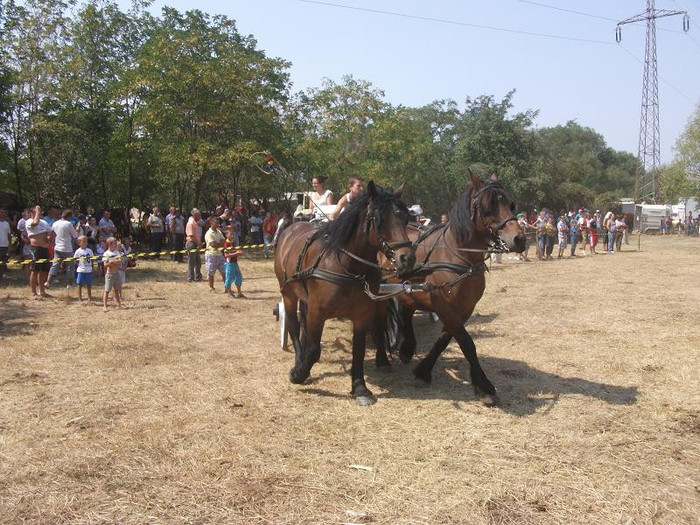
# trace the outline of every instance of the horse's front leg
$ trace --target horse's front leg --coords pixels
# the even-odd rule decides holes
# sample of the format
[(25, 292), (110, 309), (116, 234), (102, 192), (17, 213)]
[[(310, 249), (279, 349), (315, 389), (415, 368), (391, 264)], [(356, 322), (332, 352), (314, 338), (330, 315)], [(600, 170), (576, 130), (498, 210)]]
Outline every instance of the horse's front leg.
[(491, 406), (497, 404), (499, 400), (494, 386), (487, 377), (479, 362), (476, 352), (476, 347), (473, 340), (462, 324), (452, 328), (452, 332), (470, 366), (470, 374), (471, 380), (475, 393), (483, 404)]
[(363, 406), (374, 404), (376, 399), (370, 390), (366, 386), (364, 375), (364, 362), (366, 346), (366, 334), (370, 323), (370, 319), (364, 319), (363, 321), (353, 321), (353, 345), (351, 375), (352, 386), (351, 393), (356, 399), (358, 405)]
[(443, 328), (443, 331), (436, 341), (428, 354), (419, 363), (414, 370), (414, 375), (422, 384), (429, 385), (432, 380), (432, 371), (437, 360), (449, 343), (453, 336)]

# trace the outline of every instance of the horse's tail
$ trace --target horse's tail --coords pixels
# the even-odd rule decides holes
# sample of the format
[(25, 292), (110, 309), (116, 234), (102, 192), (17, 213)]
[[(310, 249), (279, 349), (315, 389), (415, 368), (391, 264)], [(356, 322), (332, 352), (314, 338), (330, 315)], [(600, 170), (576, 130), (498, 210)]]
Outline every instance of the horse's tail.
[(392, 298), (388, 301), (386, 315), (386, 323), (384, 329), (385, 343), (387, 348), (391, 354), (395, 354), (398, 350), (400, 346), (404, 329), (403, 324), (403, 318), (401, 314), (401, 310), (402, 306), (396, 298)]
[(283, 230), (293, 223), (292, 216), (285, 214), (277, 225), (277, 229), (273, 238), (271, 242), (272, 247), (275, 247), (278, 239)]

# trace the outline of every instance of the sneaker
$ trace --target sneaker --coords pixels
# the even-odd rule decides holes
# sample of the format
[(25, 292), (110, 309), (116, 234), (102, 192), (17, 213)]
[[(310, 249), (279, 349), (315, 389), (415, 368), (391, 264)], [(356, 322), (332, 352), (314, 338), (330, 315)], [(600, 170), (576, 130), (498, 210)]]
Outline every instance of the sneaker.
[(242, 293), (238, 293), (237, 296), (237, 298), (246, 298), (246, 296)]

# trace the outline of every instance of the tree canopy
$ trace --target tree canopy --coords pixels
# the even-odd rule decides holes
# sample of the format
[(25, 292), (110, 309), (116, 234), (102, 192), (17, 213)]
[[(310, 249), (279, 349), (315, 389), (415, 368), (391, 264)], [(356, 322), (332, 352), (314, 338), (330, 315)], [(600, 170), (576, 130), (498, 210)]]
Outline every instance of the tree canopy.
[[(9, 0), (0, 11), (0, 135), (0, 189), (14, 195), (19, 206), (37, 202), (82, 208), (167, 206), (212, 208), (218, 203), (278, 201), (286, 192), (309, 189), (308, 182), (314, 174), (328, 175), (331, 188), (342, 194), (349, 176), (355, 174), (389, 187), (408, 181), (407, 199), (419, 203), (434, 217), (447, 210), (458, 192), (466, 186), (468, 168), (484, 176), (495, 169), (524, 209), (546, 205), (555, 209), (594, 204), (601, 194), (608, 198), (631, 196), (634, 184), (635, 156), (608, 148), (602, 135), (573, 121), (555, 127), (535, 128), (537, 110), (515, 111), (513, 90), (500, 101), (490, 95), (466, 96), (462, 103), (441, 99), (419, 108), (391, 105), (380, 88), (350, 75), (295, 94), (291, 89), (288, 60), (267, 56), (252, 36), (241, 36), (233, 19), (196, 10), (183, 12), (167, 7), (156, 17), (137, 2), (125, 12), (115, 2), (92, 0), (77, 6), (73, 0)], [(698, 116), (677, 147), (685, 169), (698, 171)], [(280, 169), (260, 170), (256, 162), (262, 152), (271, 152)]]

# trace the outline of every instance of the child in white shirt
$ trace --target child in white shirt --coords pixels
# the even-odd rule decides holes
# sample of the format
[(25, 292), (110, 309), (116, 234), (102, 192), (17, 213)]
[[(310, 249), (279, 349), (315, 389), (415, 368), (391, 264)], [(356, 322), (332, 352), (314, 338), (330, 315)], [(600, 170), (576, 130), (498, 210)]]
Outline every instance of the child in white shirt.
[(76, 283), (78, 286), (78, 292), (79, 300), (83, 303), (83, 286), (87, 286), (87, 291), (88, 305), (92, 303), (92, 296), (91, 292), (92, 284), (92, 261), (93, 253), (91, 249), (87, 247), (88, 243), (88, 238), (84, 235), (80, 235), (77, 240), (80, 247), (74, 253), (73, 257), (77, 263), (77, 274)]

